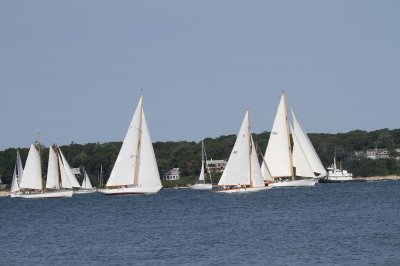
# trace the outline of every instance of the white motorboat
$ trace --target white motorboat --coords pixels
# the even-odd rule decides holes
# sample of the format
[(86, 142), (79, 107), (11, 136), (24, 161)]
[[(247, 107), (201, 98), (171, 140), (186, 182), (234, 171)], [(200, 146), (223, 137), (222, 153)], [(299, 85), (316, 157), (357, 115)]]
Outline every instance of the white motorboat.
[(328, 174), (326, 178), (320, 180), (321, 183), (339, 183), (350, 182), (354, 181), (353, 175), (346, 170), (343, 170), (341, 166), (339, 170), (337, 167), (336, 162), (336, 157), (335, 155), (333, 164), (329, 167), (327, 168), (328, 170)]

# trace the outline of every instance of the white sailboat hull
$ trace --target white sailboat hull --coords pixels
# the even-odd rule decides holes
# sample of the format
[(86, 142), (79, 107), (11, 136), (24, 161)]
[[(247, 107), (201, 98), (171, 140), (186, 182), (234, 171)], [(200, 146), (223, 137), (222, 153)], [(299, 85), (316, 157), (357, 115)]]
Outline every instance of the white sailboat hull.
[(67, 190), (65, 191), (56, 191), (48, 192), (36, 193), (28, 194), (20, 193), (12, 195), (9, 196), (14, 197), (15, 197), (31, 199), (42, 198), (63, 198), (72, 197), (73, 193), (73, 191), (71, 190)]
[(215, 192), (222, 193), (243, 193), (256, 192), (264, 190), (270, 189), (273, 187), (267, 186), (263, 187), (259, 187), (243, 188), (223, 189), (217, 191)]
[(102, 189), (98, 191), (101, 193), (107, 195), (114, 195), (133, 194), (153, 194), (158, 192), (162, 187), (163, 186), (158, 186), (156, 187), (126, 187), (111, 189)]
[(94, 193), (97, 191), (93, 189), (94, 190), (79, 190), (72, 192), (75, 194), (85, 194)]
[(212, 190), (212, 184), (195, 184), (191, 186), (189, 186), (190, 189), (197, 190)]
[(271, 183), (269, 186), (274, 187), (311, 187), (316, 185), (317, 182), (318, 184), (318, 179), (302, 179), (304, 180), (284, 181)]

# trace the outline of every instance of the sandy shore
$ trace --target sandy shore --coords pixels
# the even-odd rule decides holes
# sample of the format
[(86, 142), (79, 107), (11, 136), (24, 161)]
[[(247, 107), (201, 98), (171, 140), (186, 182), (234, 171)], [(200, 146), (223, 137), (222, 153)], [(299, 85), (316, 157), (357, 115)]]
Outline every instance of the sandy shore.
[(356, 179), (371, 181), (388, 180), (400, 180), (400, 176), (373, 176), (371, 177), (364, 177), (360, 178), (360, 177), (354, 179)]
[(0, 191), (0, 197), (5, 197), (9, 196), (10, 193), (7, 191)]

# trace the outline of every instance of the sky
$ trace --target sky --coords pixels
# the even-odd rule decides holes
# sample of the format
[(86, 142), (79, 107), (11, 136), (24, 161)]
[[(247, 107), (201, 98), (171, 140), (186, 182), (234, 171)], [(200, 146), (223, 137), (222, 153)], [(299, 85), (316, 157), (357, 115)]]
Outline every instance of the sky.
[(95, 142), (122, 141), (140, 96), (140, 89), (144, 88), (144, 108), (153, 141), (201, 140), (205, 138), (237, 133), (246, 110), (250, 109), (253, 132), (270, 131), (282, 91), (286, 92), (288, 106), (293, 108), (307, 132), (330, 133), (346, 132), (354, 129), (371, 130), (386, 128), (400, 128), (399, 104), (400, 90), (400, 1), (339, 0), (335, 1), (316, 0), (290, 1), (245, 0), (163, 1), (104, 1), (100, 0), (44, 1), (0, 0), (0, 149), (11, 147), (28, 147), (35, 139), (38, 129), (44, 145)]

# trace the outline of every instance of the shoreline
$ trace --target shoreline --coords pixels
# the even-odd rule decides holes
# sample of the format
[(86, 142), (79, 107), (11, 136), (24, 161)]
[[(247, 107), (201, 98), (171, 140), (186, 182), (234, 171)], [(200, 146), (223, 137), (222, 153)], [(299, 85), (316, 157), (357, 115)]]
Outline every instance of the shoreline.
[(363, 177), (356, 177), (353, 179), (358, 180), (375, 181), (394, 180), (400, 180), (400, 176), (392, 175), (390, 176), (379, 176)]
[(10, 195), (10, 192), (6, 191), (0, 191), (0, 197), (6, 197)]

